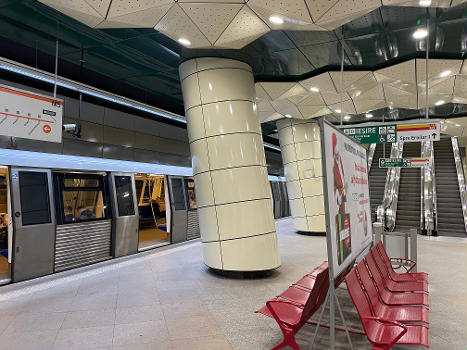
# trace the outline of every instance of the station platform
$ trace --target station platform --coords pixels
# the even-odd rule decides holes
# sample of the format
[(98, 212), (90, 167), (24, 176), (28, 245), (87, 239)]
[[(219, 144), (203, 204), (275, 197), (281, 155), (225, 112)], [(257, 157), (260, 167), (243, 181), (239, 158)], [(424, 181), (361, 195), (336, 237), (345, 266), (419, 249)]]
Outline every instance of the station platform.
[[(203, 264), (200, 240), (165, 247), (136, 255), (25, 282), (0, 287), (0, 349), (217, 349), (268, 349), (280, 342), (283, 336), (273, 320), (253, 312), (267, 301), (326, 259), (326, 238), (298, 235), (293, 231), (292, 220), (287, 218), (276, 221), (282, 266), (269, 277), (254, 279), (231, 279), (214, 274)], [(466, 349), (467, 343), (467, 239), (442, 237), (432, 238), (420, 236), (418, 244), (418, 266), (430, 274), (430, 345), (432, 349)], [(362, 327), (346, 290), (341, 286), (337, 291), (348, 323), (356, 330)], [(296, 337), (301, 349), (307, 349), (314, 331), (314, 326), (305, 326)], [(329, 330), (320, 328), (315, 349), (328, 349)], [(355, 349), (368, 349), (372, 347), (363, 336), (352, 336)], [(349, 349), (344, 333), (337, 332), (337, 349)], [(393, 349), (418, 349), (412, 346), (398, 346)]]

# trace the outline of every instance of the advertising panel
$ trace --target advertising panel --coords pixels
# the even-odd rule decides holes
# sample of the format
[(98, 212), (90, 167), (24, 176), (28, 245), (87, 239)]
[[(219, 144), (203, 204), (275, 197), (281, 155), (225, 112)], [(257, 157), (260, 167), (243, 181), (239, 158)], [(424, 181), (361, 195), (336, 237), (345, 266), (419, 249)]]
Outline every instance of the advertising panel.
[(62, 140), (62, 124), (63, 104), (62, 100), (18, 89), (0, 85), (0, 135), (54, 142), (60, 143)]
[(322, 119), (321, 124), (321, 138), (323, 154), (324, 191), (326, 206), (328, 257), (328, 261), (332, 262), (334, 278), (338, 276), (345, 268), (355, 260), (358, 256), (372, 241), (372, 228), (369, 192), (366, 149), (355, 141)]

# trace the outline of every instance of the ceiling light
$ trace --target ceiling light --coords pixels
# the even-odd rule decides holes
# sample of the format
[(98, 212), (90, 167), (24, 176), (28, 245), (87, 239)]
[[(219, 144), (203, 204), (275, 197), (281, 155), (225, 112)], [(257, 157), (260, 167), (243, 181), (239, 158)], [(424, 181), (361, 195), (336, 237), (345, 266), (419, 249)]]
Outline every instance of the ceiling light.
[(187, 39), (183, 38), (179, 38), (178, 41), (181, 44), (185, 46), (190, 46), (191, 44), (191, 42)]
[(277, 16), (271, 16), (269, 19), (270, 22), (277, 25), (280, 25), (284, 23), (283, 19)]
[(446, 103), (445, 102), (444, 100), (440, 100), (435, 103), (436, 106), (440, 106)]
[(335, 111), (336, 113), (340, 113), (343, 112), (339, 109), (336, 109)]
[(373, 115), (369, 113), (368, 113), (364, 115), (366, 116), (365, 117), (369, 119), (373, 117)]
[(292, 118), (293, 117), (289, 114), (285, 114), (284, 117), (288, 118)]
[(419, 6), (425, 7), (429, 7), (431, 5), (432, 1), (433, 0), (419, 0)]
[(351, 118), (351, 116), (347, 115), (345, 117), (344, 115), (344, 120), (350, 120)]
[(418, 28), (413, 34), (413, 38), (418, 39), (422, 39), (427, 37), (428, 35), (428, 30), (424, 28)]
[(443, 71), (440, 75), (440, 77), (445, 77), (449, 76), (452, 72), (451, 70), (445, 70), (447, 71)]
[(458, 124), (454, 124), (457, 126), (455, 127), (460, 127), (462, 125)]
[(319, 92), (319, 88), (315, 87), (311, 87), (310, 90), (310, 91), (315, 92)]

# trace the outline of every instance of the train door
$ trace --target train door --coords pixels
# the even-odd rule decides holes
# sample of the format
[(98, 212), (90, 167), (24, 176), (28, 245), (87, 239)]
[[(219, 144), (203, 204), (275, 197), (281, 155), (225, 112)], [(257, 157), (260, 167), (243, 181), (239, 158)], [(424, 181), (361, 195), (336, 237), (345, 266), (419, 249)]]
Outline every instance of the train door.
[(187, 238), (187, 201), (185, 195), (186, 193), (184, 183), (184, 178), (176, 176), (170, 176), (169, 179), (170, 204), (171, 208), (171, 229), (172, 243), (175, 243), (185, 241)]
[(281, 217), (281, 197), (280, 192), (279, 183), (275, 181), (270, 181), (272, 191), (274, 214), (274, 218), (277, 219)]
[(0, 166), (0, 284), (5, 284), (11, 282), (10, 274), (11, 252), (11, 239), (12, 235), (11, 212), (11, 201), (9, 185), (8, 168), (5, 166)]
[(12, 194), (14, 235), (13, 236), (13, 268), (12, 275), (13, 281), (20, 281), (53, 273), (54, 265), (55, 229), (54, 201), (52, 193), (52, 174), (50, 170), (43, 169), (11, 168), (10, 179)]
[(166, 176), (153, 174), (143, 174), (139, 173), (135, 175), (136, 200), (138, 208), (139, 219), (138, 250), (142, 251), (165, 245), (170, 244), (170, 224), (167, 219), (168, 213), (168, 208), (167, 181)]
[(110, 194), (112, 205), (112, 210), (113, 252), (113, 257), (118, 257), (137, 253), (138, 249), (138, 231), (139, 217), (137, 209), (135, 184), (133, 175), (122, 173), (111, 173), (109, 182), (110, 186)]
[(187, 205), (187, 223), (186, 240), (196, 239), (200, 237), (200, 232), (198, 215), (197, 210), (197, 205), (194, 180), (191, 178), (185, 178), (186, 197)]

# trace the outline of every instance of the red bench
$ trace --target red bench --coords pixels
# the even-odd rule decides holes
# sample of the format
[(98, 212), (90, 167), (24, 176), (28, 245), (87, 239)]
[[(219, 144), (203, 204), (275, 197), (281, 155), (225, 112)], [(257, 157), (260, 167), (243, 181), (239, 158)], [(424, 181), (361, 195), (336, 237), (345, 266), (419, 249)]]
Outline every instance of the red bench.
[[(428, 323), (428, 314), (427, 275), (423, 273), (413, 274), (409, 273), (399, 274), (394, 271), (389, 258), (380, 241), (366, 255), (347, 276), (345, 280), (348, 291), (360, 317), (367, 338), (373, 345), (374, 350), (390, 349), (394, 344), (422, 345), (428, 348), (428, 327), (424, 325)], [(416, 322), (424, 324), (405, 324), (401, 322)], [(412, 277), (403, 277), (399, 281), (399, 276), (414, 276)]]
[[(400, 282), (405, 281), (428, 281), (428, 274), (421, 272), (411, 273), (410, 271), (416, 266), (416, 262), (412, 260), (404, 258), (389, 258), (383, 245), (381, 241), (379, 241), (376, 246), (375, 250), (379, 255), (383, 262), (383, 267), (385, 267), (387, 271), (389, 279)], [(409, 261), (412, 265), (407, 271), (406, 273), (402, 273), (400, 274), (393, 270), (391, 260), (398, 262)]]
[(329, 272), (327, 262), (323, 262), (320, 266), (316, 268), (309, 274), (305, 276), (277, 297), (266, 302), (266, 306), (254, 312), (274, 318), (282, 331), (284, 338), (282, 342), (270, 350), (277, 350), (289, 346), (295, 350), (300, 350), (295, 340), (295, 335), (308, 321), (320, 306), (324, 303), (329, 286)]

